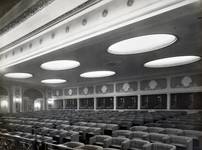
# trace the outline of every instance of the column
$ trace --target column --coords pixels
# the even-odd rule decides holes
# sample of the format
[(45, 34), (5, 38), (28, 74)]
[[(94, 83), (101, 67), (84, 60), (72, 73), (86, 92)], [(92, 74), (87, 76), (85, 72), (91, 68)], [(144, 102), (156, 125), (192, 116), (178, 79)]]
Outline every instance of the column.
[(65, 109), (65, 99), (63, 99), (63, 109)]
[(94, 99), (94, 110), (96, 110), (96, 104), (97, 106), (96, 98), (95, 96)]
[(170, 93), (167, 93), (167, 110), (170, 110), (170, 100), (171, 102), (170, 97)]
[(138, 94), (137, 105), (137, 110), (140, 110), (141, 108), (141, 96), (142, 95)]
[(116, 110), (116, 96), (114, 96), (114, 110)]
[(78, 111), (80, 106), (79, 105), (79, 98), (77, 98), (77, 109)]

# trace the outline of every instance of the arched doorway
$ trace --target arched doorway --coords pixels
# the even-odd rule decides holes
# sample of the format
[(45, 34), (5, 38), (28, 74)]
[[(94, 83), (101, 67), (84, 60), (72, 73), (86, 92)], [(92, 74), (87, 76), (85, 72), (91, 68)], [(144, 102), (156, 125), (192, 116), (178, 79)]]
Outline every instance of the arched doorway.
[(23, 96), (23, 112), (29, 112), (38, 111), (42, 110), (44, 106), (42, 105), (44, 104), (43, 101), (44, 103), (43, 95), (39, 90), (35, 89), (28, 89), (24, 91)]
[(8, 92), (6, 88), (2, 87), (0, 87), (0, 113), (8, 113), (9, 111), (9, 103)]

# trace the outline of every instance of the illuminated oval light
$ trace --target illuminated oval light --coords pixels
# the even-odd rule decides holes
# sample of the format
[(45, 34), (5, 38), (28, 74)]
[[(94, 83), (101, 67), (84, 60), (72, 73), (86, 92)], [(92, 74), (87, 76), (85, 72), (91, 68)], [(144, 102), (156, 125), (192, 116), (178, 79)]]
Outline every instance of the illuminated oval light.
[(177, 40), (176, 36), (169, 34), (151, 34), (153, 35), (148, 35), (136, 37), (129, 39), (121, 41), (112, 45), (108, 48), (108, 52), (114, 54), (121, 55), (136, 54), (141, 53), (148, 52), (160, 49), (168, 46), (172, 44)]
[(48, 70), (57, 70), (55, 71), (61, 70), (65, 70), (75, 68), (81, 65), (80, 64), (78, 61), (72, 60), (54, 60), (56, 61), (51, 61), (41, 64), (41, 66), (39, 66), (43, 69)]
[(47, 80), (43, 80), (40, 82), (47, 84), (54, 84), (65, 83), (67, 81), (63, 79), (45, 79)]
[(188, 64), (193, 63), (200, 60), (201, 58), (198, 56), (178, 56), (176, 57), (171, 57), (160, 59), (155, 60), (145, 63), (144, 66), (150, 68), (158, 68), (171, 67), (184, 65)]
[(90, 72), (83, 73), (79, 76), (86, 78), (98, 78), (111, 76), (115, 74), (115, 72), (111, 71), (92, 71)]
[(32, 76), (32, 74), (26, 73), (8, 73), (4, 75), (5, 77), (9, 78), (22, 79), (31, 78)]

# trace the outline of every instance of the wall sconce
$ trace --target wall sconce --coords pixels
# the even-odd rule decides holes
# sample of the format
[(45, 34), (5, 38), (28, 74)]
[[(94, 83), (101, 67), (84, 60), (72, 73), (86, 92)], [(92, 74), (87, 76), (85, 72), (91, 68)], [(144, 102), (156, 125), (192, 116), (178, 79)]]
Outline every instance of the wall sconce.
[(15, 100), (13, 100), (17, 103), (21, 103), (21, 98), (15, 98)]
[(1, 103), (1, 107), (3, 108), (7, 108), (8, 106), (8, 101), (6, 100), (2, 100)]
[(52, 99), (50, 99), (46, 102), (50, 105), (53, 105), (54, 104), (54, 100)]

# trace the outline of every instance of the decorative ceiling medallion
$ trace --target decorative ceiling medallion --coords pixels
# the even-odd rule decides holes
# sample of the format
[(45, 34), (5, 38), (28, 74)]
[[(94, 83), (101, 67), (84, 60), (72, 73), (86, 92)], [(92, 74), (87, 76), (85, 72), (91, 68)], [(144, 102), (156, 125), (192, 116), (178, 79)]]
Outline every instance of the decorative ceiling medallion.
[(151, 89), (155, 89), (156, 88), (158, 84), (155, 80), (151, 80), (149, 83), (149, 88)]
[(181, 83), (184, 87), (189, 87), (192, 82), (192, 79), (188, 76), (186, 76), (182, 78)]
[(107, 91), (107, 86), (105, 85), (103, 85), (101, 89), (102, 93), (106, 93)]
[(124, 83), (122, 87), (123, 91), (125, 92), (129, 91), (130, 87), (130, 84), (128, 83)]
[(128, 0), (127, 3), (128, 8), (129, 7), (133, 5), (134, 1), (135, 0)]
[(68, 92), (69, 95), (72, 95), (73, 93), (72, 89), (69, 89)]
[(104, 11), (103, 9), (102, 16), (105, 17), (108, 15), (108, 10), (106, 8)]
[(86, 96), (88, 93), (88, 88), (86, 86), (83, 90), (83, 92)]
[(84, 27), (87, 23), (87, 19), (83, 19), (82, 22), (82, 24)]

